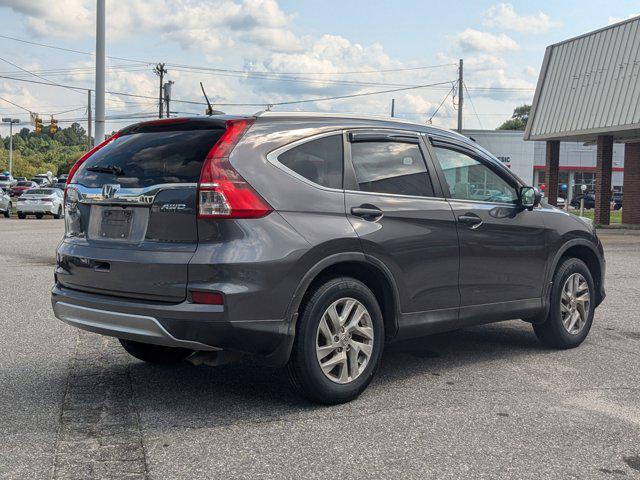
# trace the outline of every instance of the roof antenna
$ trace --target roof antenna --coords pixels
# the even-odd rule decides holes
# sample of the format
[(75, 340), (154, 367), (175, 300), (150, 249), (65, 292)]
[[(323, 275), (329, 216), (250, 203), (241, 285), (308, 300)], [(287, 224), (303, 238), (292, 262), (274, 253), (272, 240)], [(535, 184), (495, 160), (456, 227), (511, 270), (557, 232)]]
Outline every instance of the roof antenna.
[(200, 82), (200, 87), (201, 85), (202, 92), (206, 100), (208, 107), (206, 113), (206, 114), (210, 116), (213, 115), (213, 111), (212, 106), (206, 93), (202, 82)]

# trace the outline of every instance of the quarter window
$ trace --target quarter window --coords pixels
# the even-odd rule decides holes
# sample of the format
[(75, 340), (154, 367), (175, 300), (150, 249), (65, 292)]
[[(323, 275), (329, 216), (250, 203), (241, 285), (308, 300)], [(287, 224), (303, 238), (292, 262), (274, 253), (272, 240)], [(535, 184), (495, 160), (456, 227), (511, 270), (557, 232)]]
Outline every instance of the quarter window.
[(343, 173), (343, 154), (342, 135), (332, 135), (304, 143), (278, 155), (278, 161), (285, 166), (299, 175), (317, 184), (330, 188), (341, 189)]
[(417, 144), (396, 142), (357, 142), (351, 144), (351, 155), (356, 177), (360, 190), (370, 192), (396, 194), (416, 196), (433, 196), (433, 189), (420, 148)]
[(435, 147), (436, 155), (444, 174), (452, 199), (484, 201), (499, 203), (515, 203), (517, 199), (516, 190), (504, 179), (483, 163), (468, 155), (458, 151), (440, 147)]

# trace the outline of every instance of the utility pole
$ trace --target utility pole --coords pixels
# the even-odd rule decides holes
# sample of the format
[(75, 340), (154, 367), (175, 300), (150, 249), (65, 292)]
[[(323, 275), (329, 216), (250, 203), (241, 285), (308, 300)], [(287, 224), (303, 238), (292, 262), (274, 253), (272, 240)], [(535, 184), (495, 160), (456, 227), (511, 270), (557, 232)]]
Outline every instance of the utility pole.
[(2, 118), (2, 123), (8, 123), (10, 131), (9, 140), (9, 172), (12, 177), (13, 169), (13, 125), (21, 123), (19, 119), (6, 118)]
[(458, 90), (458, 115), (457, 130), (460, 134), (462, 132), (463, 120), (463, 59), (459, 59), (459, 67)]
[(105, 14), (105, 0), (97, 0), (96, 37), (96, 72), (95, 89), (96, 93), (95, 110), (95, 128), (94, 145), (98, 145), (104, 141), (105, 133)]
[(391, 117), (394, 117), (395, 109), (395, 99), (392, 99), (391, 104)]
[(92, 127), (92, 96), (91, 91), (89, 88), (87, 91), (88, 97), (88, 101), (87, 114), (88, 112), (87, 121), (87, 126), (88, 146), (88, 150), (90, 150), (92, 145), (91, 135)]
[(158, 63), (154, 69), (154, 73), (159, 76), (160, 81), (159, 84), (159, 118), (163, 118), (163, 103), (164, 105), (163, 96), (163, 83), (164, 75), (167, 71), (164, 63)]
[(170, 105), (172, 86), (174, 83), (174, 81), (171, 81), (164, 83), (164, 99), (166, 103), (166, 116), (168, 119), (171, 115), (170, 109)]

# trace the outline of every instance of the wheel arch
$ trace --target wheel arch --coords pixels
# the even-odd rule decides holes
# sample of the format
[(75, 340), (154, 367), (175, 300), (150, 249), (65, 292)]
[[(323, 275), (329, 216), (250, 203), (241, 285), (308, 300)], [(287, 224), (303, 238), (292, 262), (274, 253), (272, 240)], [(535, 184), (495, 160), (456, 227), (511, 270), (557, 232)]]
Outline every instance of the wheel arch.
[(565, 244), (556, 252), (547, 275), (546, 289), (544, 293), (544, 297), (547, 302), (555, 272), (564, 258), (577, 258), (583, 261), (587, 266), (592, 275), (594, 281), (596, 292), (596, 306), (600, 304), (604, 298), (603, 289), (603, 278), (604, 266), (596, 247), (592, 243), (582, 239), (573, 239)]
[(397, 333), (397, 321), (399, 310), (399, 296), (396, 283), (390, 271), (383, 263), (376, 259), (359, 252), (348, 252), (335, 254), (325, 258), (314, 265), (305, 275), (300, 282), (292, 298), (287, 311), (287, 318), (291, 319), (289, 330), (292, 339), (295, 333), (299, 309), (315, 285), (327, 279), (342, 276), (350, 276), (362, 282), (372, 291), (379, 303), (382, 311), (385, 329), (385, 335), (387, 339), (392, 338)]

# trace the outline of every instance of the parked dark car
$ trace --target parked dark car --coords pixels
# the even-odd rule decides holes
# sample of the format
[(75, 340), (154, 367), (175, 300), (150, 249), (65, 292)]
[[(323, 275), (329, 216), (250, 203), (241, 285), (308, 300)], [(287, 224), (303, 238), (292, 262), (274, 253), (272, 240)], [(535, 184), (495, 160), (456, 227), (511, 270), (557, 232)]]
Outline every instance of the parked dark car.
[(595, 208), (595, 196), (592, 194), (585, 194), (583, 195), (578, 195), (574, 197), (571, 202), (571, 206), (575, 208), (580, 208), (581, 200), (584, 197), (584, 209), (591, 209)]
[(68, 176), (67, 174), (62, 174), (57, 177), (57, 178), (53, 185), (54, 188), (58, 188), (63, 190), (66, 188), (66, 184)]
[(623, 201), (623, 193), (621, 192), (613, 192), (612, 195), (612, 202), (614, 205), (614, 210), (618, 210), (622, 209)]
[(318, 114), (263, 113), (247, 117), (218, 116), (154, 121), (128, 126), (78, 161), (69, 174), (66, 196), (65, 236), (58, 249), (52, 300), (55, 316), (76, 327), (119, 338), (125, 350), (140, 360), (158, 363), (178, 362), (200, 350), (221, 361), (227, 355), (248, 354), (274, 365), (286, 365), (294, 386), (310, 400), (331, 404), (351, 400), (368, 386), (388, 342), (509, 319), (526, 319), (544, 345), (557, 348), (577, 348), (589, 333), (595, 309), (604, 299), (604, 252), (591, 223), (541, 202), (538, 191), (522, 182), (496, 158), (471, 140), (449, 131), (397, 120)]
[(28, 181), (18, 181), (17, 184), (11, 187), (10, 194), (12, 197), (20, 197), (23, 193), (32, 188), (38, 187), (38, 184), (36, 182)]

